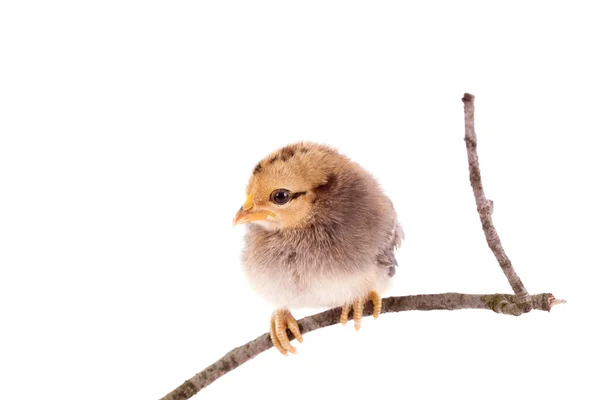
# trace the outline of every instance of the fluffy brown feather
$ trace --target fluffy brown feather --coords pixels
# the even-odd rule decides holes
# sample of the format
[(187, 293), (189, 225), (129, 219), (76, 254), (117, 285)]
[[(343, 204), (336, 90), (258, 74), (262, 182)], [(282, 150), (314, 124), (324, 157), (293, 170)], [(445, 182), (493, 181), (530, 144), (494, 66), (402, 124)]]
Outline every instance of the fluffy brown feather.
[[(403, 235), (392, 204), (373, 177), (356, 163), (329, 146), (303, 142), (283, 147), (261, 160), (255, 168), (247, 187), (247, 194), (252, 194), (254, 211), (269, 211), (274, 216), (268, 220), (248, 224), (242, 260), (249, 280), (253, 287), (268, 300), (279, 308), (302, 307), (327, 307), (345, 304), (372, 291), (382, 292), (395, 272), (394, 248), (400, 245)], [(288, 189), (293, 199), (283, 205), (274, 204), (270, 195), (277, 189)]]

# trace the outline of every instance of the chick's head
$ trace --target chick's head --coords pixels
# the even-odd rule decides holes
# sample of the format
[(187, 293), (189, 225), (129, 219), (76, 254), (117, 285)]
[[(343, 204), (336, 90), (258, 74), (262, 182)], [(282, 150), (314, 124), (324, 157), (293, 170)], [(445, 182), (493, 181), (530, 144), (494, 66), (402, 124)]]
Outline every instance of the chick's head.
[(300, 228), (311, 220), (317, 210), (318, 205), (316, 201), (320, 191), (331, 183), (332, 175), (350, 161), (345, 157), (330, 147), (312, 143), (302, 142), (286, 146), (273, 152), (258, 163), (254, 169), (246, 189), (247, 199), (234, 218), (233, 224), (251, 223), (259, 225), (266, 229), (273, 230)]

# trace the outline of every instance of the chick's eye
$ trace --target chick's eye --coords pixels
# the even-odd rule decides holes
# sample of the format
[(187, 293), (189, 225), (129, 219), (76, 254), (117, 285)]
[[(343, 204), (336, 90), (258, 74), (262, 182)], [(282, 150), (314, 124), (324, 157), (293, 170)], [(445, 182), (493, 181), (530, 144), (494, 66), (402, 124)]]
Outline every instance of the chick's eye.
[(271, 193), (270, 200), (274, 203), (280, 205), (287, 203), (291, 198), (290, 193), (288, 190), (284, 189), (277, 189)]

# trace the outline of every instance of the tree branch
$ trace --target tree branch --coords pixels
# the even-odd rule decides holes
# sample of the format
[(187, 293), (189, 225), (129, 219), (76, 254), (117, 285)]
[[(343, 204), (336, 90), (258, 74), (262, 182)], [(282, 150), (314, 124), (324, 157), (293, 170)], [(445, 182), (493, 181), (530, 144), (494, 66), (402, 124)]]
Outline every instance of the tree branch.
[[(550, 311), (553, 305), (563, 303), (563, 300), (556, 300), (552, 294), (544, 293), (530, 296), (515, 271), (503, 248), (492, 220), (493, 202), (485, 197), (481, 177), (477, 152), (477, 140), (474, 129), (474, 96), (466, 93), (463, 98), (465, 117), (465, 139), (469, 163), (470, 179), (483, 229), (488, 245), (497, 259), (515, 294), (493, 294), (483, 295), (452, 293), (391, 297), (384, 299), (382, 313), (419, 310), (421, 311), (434, 310), (487, 309), (500, 313), (518, 316), (533, 309), (538, 310)], [(273, 346), (268, 333), (267, 333), (231, 351), (215, 363), (182, 384), (161, 400), (187, 400), (220, 377)], [(338, 323), (342, 308), (338, 307), (297, 321), (303, 334)], [(364, 309), (363, 316), (372, 315), (372, 303), (367, 303)], [(293, 335), (288, 331), (289, 340), (294, 340)]]
[(463, 98), (465, 119), (465, 139), (468, 158), (470, 182), (472, 187), (483, 230), (489, 247), (495, 256), (501, 268), (508, 280), (514, 292), (517, 296), (517, 302), (511, 307), (514, 307), (513, 313), (521, 312), (529, 312), (532, 308), (531, 303), (531, 299), (524, 285), (514, 269), (510, 260), (506, 254), (501, 243), (499, 236), (494, 226), (492, 218), (493, 208), (493, 202), (487, 199), (484, 192), (478, 158), (477, 149), (477, 139), (474, 127), (474, 96), (466, 92)]
[[(406, 311), (452, 310), (467, 309), (485, 309), (492, 310), (498, 313), (512, 314), (517, 296), (506, 294), (492, 294), (486, 295), (451, 293), (435, 294), (391, 297), (383, 299), (383, 306), (382, 313), (386, 313)], [(267, 332), (257, 338), (229, 352), (219, 360), (181, 385), (160, 400), (187, 400), (220, 377), (273, 346)], [(312, 331), (340, 323), (341, 306), (299, 320), (298, 324), (303, 335)], [(553, 305), (559, 303), (550, 292), (531, 296), (532, 309), (550, 311)], [(371, 316), (373, 310), (372, 303), (368, 302), (365, 306), (363, 316)], [(293, 335), (288, 331), (288, 337), (293, 340)]]

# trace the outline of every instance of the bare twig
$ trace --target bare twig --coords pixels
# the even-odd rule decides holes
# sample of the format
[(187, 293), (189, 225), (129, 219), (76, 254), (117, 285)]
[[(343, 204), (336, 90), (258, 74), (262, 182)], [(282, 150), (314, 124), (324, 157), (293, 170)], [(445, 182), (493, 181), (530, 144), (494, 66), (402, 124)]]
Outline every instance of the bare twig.
[(474, 194), (478, 211), (486, 239), (489, 247), (495, 256), (501, 268), (508, 280), (514, 292), (517, 296), (516, 310), (520, 309), (522, 313), (531, 311), (531, 299), (524, 285), (514, 269), (510, 260), (504, 250), (498, 234), (494, 226), (492, 218), (493, 208), (493, 202), (485, 197), (479, 164), (477, 150), (477, 139), (474, 127), (474, 96), (466, 92), (463, 98), (465, 119), (465, 140), (467, 149), (470, 177), (470, 181)]
[[(529, 295), (505, 253), (492, 221), (493, 203), (485, 197), (481, 179), (477, 151), (477, 141), (474, 129), (474, 96), (466, 93), (463, 98), (465, 110), (465, 138), (469, 163), (470, 179), (482, 225), (488, 245), (496, 257), (515, 294), (497, 294), (481, 295), (452, 293), (390, 297), (383, 300), (383, 313), (418, 310), (424, 311), (429, 310), (488, 309), (502, 314), (519, 315), (532, 309), (550, 311), (553, 305), (564, 303), (564, 300), (556, 300), (552, 294), (548, 293)], [(273, 346), (268, 334), (264, 334), (254, 340), (229, 352), (222, 358), (178, 387), (161, 400), (187, 400), (220, 377)], [(342, 308), (338, 307), (297, 321), (303, 334), (338, 323)], [(363, 316), (372, 315), (372, 304), (368, 303), (365, 307)], [(288, 337), (293, 340), (293, 335), (288, 331)]]
[[(418, 310), (422, 311), (435, 310), (488, 309), (500, 313), (511, 314), (515, 304), (516, 296), (507, 294), (494, 294), (486, 295), (451, 293), (391, 297), (383, 299), (383, 313)], [(166, 396), (161, 400), (181, 400), (188, 399), (220, 377), (273, 346), (268, 333), (266, 333), (243, 345), (232, 350), (219, 360), (181, 385)], [(302, 334), (339, 323), (341, 308), (337, 307), (302, 319), (298, 323)], [(557, 301), (552, 294), (544, 293), (531, 296), (533, 309), (549, 311)], [(372, 315), (372, 303), (365, 304), (363, 316)], [(295, 338), (288, 332), (291, 341)]]

